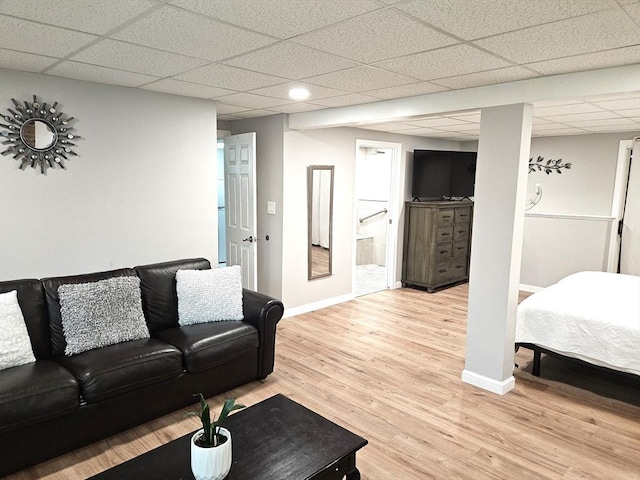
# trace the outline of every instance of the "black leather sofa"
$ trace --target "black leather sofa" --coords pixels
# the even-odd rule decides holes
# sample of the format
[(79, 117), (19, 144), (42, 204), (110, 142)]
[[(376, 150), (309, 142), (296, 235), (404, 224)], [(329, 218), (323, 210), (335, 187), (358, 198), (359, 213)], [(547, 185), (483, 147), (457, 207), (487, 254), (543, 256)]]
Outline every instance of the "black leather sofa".
[[(175, 261), (75, 276), (0, 282), (0, 293), (16, 290), (37, 362), (0, 370), (0, 477), (89, 444), (196, 402), (193, 394), (201, 392), (208, 397), (268, 376), (274, 367), (276, 325), (283, 315), (284, 307), (280, 301), (252, 291), (243, 290), (243, 321), (228, 321), (179, 326), (175, 274), (178, 269), (209, 269), (210, 263), (202, 258)], [(151, 338), (124, 342), (65, 357), (58, 289), (61, 284), (93, 282), (116, 276), (138, 275), (140, 282), (142, 306)]]

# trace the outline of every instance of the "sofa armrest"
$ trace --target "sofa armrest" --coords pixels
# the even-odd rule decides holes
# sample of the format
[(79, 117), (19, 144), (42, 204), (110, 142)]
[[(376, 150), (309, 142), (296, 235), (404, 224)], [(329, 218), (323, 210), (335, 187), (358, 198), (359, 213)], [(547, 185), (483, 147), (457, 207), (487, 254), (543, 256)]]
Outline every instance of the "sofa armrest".
[(266, 295), (245, 289), (243, 289), (243, 307), (244, 321), (254, 326), (259, 331), (259, 341), (258, 378), (263, 379), (274, 370), (276, 325), (282, 317), (284, 312), (284, 307), (282, 302)]

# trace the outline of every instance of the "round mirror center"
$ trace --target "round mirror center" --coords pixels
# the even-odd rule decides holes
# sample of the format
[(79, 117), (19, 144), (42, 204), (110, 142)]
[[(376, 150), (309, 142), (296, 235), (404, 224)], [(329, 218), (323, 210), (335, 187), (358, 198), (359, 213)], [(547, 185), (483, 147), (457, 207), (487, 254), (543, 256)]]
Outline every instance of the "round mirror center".
[(40, 119), (29, 119), (24, 122), (20, 130), (20, 135), (23, 142), (32, 149), (40, 151), (52, 148), (57, 143), (57, 133), (54, 127), (47, 121)]

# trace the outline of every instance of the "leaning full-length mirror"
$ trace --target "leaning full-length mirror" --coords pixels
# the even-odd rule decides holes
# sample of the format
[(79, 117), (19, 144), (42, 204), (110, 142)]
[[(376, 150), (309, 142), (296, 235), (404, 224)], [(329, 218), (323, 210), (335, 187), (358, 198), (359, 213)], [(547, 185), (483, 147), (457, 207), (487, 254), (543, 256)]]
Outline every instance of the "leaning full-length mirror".
[(332, 274), (332, 234), (333, 212), (333, 180), (334, 166), (308, 166), (308, 280), (329, 276)]

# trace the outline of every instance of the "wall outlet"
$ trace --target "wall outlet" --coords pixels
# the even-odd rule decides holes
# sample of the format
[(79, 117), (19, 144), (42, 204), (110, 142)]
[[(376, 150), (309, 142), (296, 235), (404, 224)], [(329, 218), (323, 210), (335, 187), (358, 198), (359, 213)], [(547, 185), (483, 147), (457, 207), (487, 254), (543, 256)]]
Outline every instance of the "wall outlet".
[(276, 213), (276, 202), (271, 201), (267, 201), (267, 212), (265, 212), (269, 215), (275, 215)]

